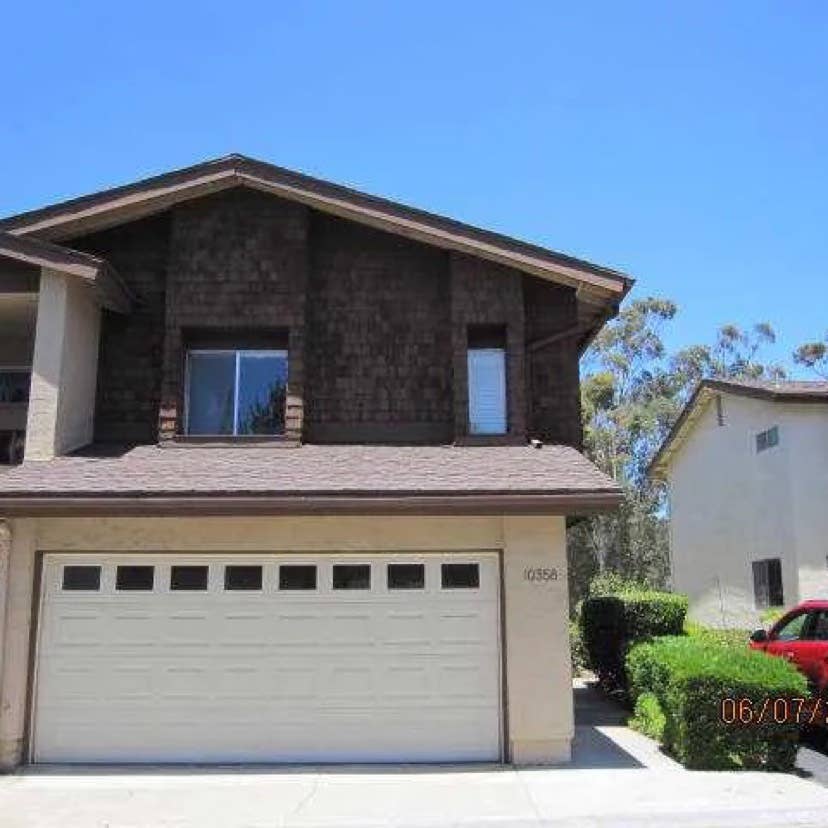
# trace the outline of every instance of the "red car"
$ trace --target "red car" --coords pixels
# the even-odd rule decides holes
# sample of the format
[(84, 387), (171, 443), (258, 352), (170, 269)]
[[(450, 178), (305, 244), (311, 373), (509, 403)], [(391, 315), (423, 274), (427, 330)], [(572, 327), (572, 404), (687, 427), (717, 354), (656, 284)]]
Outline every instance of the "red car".
[(822, 695), (828, 688), (828, 600), (808, 600), (788, 612), (771, 627), (769, 631), (758, 629), (750, 636), (750, 647), (790, 660), (808, 679), (815, 693)]

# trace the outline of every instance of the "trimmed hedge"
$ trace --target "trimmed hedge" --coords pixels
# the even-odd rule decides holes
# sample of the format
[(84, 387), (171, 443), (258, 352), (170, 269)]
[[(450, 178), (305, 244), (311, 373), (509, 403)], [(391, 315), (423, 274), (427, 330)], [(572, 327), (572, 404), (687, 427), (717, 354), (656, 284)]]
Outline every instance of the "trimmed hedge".
[[(626, 667), (631, 694), (636, 704), (636, 714), (630, 724), (657, 736), (659, 715), (663, 715), (662, 742), (687, 768), (715, 770), (742, 769), (790, 771), (794, 768), (798, 743), (799, 727), (795, 720), (777, 722), (769, 707), (765, 716), (760, 715), (766, 700), (808, 697), (806, 680), (793, 666), (783, 660), (747, 648), (716, 644), (699, 637), (667, 637), (634, 646), (627, 657)], [(742, 700), (743, 719), (727, 715), (722, 706), (723, 699), (734, 700), (734, 706)], [(723, 711), (731, 723), (722, 722)]]
[(572, 671), (574, 676), (580, 675), (587, 666), (587, 656), (583, 644), (578, 623), (570, 620), (569, 625), (570, 651), (571, 655)]
[(653, 739), (662, 742), (666, 722), (666, 718), (657, 697), (652, 692), (642, 692), (636, 700), (633, 717), (629, 722), (630, 726)]
[(747, 647), (752, 630), (733, 628), (717, 628), (707, 627), (692, 621), (687, 620), (684, 626), (684, 631), (687, 636), (702, 640), (707, 643), (736, 647), (740, 649)]
[(581, 637), (589, 659), (589, 663), (604, 687), (613, 690), (626, 688), (625, 660), (628, 650), (634, 643), (659, 636), (678, 635), (682, 632), (688, 605), (687, 598), (678, 594), (641, 590), (631, 590), (612, 595), (591, 596), (583, 602), (580, 615)]

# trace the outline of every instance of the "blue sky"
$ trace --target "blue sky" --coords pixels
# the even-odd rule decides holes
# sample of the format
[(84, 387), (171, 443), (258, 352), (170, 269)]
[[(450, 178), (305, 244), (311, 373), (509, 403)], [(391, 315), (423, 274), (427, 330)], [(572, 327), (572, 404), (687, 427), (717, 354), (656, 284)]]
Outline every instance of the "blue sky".
[(681, 313), (666, 335), (671, 347), (710, 339), (719, 323), (770, 321), (781, 336), (774, 355), (783, 361), (796, 344), (826, 334), (828, 265), (828, 7), (824, 0), (697, 2), (429, 2), (101, 3), (12, 4), (4, 10), (5, 45), (0, 55), (5, 104), (0, 122), (0, 214), (5, 215), (235, 151), (390, 197), (628, 271), (638, 279), (634, 296), (666, 295), (679, 303)]

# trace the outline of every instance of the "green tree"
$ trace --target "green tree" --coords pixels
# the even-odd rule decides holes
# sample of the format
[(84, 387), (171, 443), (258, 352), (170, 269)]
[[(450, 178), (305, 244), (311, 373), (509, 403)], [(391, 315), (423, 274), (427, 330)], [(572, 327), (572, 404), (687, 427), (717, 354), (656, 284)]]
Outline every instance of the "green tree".
[(612, 572), (659, 587), (665, 586), (669, 578), (668, 533), (664, 491), (646, 476), (647, 466), (700, 380), (707, 378), (783, 378), (784, 372), (778, 365), (761, 362), (762, 349), (776, 341), (771, 325), (762, 322), (746, 332), (734, 325), (724, 325), (716, 333), (712, 343), (694, 345), (669, 354), (661, 333), (677, 314), (677, 307), (670, 299), (648, 298), (632, 302), (598, 334), (582, 362), (582, 405), (585, 453), (623, 487), (625, 500), (619, 512), (578, 521), (569, 530), (570, 587), (573, 606), (584, 596), (589, 582), (597, 573)]
[(796, 349), (793, 354), (793, 358), (794, 362), (807, 368), (822, 378), (828, 379), (828, 334), (826, 334), (824, 341), (815, 341), (803, 344)]

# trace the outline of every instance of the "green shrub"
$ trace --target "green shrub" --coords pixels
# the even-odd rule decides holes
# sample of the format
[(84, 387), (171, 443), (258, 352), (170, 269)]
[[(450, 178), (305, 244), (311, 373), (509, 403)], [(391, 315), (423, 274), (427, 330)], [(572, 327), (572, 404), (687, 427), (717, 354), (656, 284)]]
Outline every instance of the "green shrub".
[(707, 627), (692, 621), (685, 621), (684, 631), (686, 635), (709, 642), (726, 646), (730, 646), (742, 649), (747, 645), (752, 630), (715, 628)]
[(589, 663), (603, 685), (610, 690), (625, 689), (627, 684), (624, 666), (627, 652), (634, 643), (658, 636), (677, 635), (682, 632), (688, 604), (685, 596), (661, 592), (632, 589), (615, 595), (590, 596), (582, 605), (580, 617), (581, 632)]
[(611, 571), (605, 571), (593, 577), (589, 584), (588, 596), (592, 597), (617, 595), (629, 592), (645, 592), (651, 590), (645, 583), (633, 580)]
[[(638, 720), (655, 721), (655, 711), (649, 697), (654, 696), (664, 716), (662, 742), (687, 768), (717, 770), (732, 769), (792, 771), (796, 757), (799, 727), (793, 719), (777, 723), (769, 707), (760, 721), (760, 714), (765, 700), (803, 698), (808, 695), (805, 678), (787, 662), (747, 648), (718, 644), (697, 636), (663, 638), (635, 646), (628, 655), (626, 667)], [(742, 698), (745, 717), (728, 724), (722, 721), (723, 711), (728, 716)], [(723, 709), (722, 701), (734, 699), (734, 708)]]
[(630, 726), (653, 739), (660, 742), (662, 741), (666, 718), (657, 697), (652, 692), (643, 692), (637, 697), (633, 716), (629, 722)]
[(763, 624), (770, 626), (780, 619), (786, 612), (786, 607), (769, 607), (760, 613), (760, 618)]
[(579, 675), (588, 667), (586, 650), (584, 648), (578, 623), (574, 621), (569, 621), (569, 627), (570, 645), (572, 668), (573, 675)]

